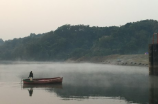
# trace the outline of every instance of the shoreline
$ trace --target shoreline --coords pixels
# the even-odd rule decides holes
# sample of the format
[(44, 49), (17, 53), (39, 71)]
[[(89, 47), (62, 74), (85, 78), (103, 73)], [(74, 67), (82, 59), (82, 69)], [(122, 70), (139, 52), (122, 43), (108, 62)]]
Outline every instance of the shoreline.
[(99, 57), (101, 56), (90, 57), (92, 58), (88, 57), (82, 57), (77, 59), (73, 58), (66, 60), (66, 62), (78, 63), (82, 63), (86, 62), (87, 64), (87, 62), (94, 63), (107, 64), (116, 65), (131, 66), (141, 66), (148, 67), (148, 62), (149, 64), (148, 59), (149, 56), (148, 55), (140, 54), (124, 55), (120, 55), (116, 54), (117, 55), (111, 55), (105, 56)]
[(148, 65), (149, 61), (149, 57), (148, 55), (140, 54), (124, 55), (120, 55), (116, 54), (114, 55), (102, 56), (88, 57), (72, 58), (68, 59), (64, 61), (25, 61), (27, 60), (23, 61), (25, 60), (4, 61), (0, 60), (0, 64), (6, 64), (11, 63), (9, 64), (18, 63), (25, 63), (29, 62), (30, 63), (37, 63), (39, 62), (42, 63), (40, 62), (44, 63), (42, 62), (49, 63), (53, 62), (62, 63), (87, 63), (102, 64), (116, 65), (129, 66), (139, 66), (148, 67), (149, 63)]

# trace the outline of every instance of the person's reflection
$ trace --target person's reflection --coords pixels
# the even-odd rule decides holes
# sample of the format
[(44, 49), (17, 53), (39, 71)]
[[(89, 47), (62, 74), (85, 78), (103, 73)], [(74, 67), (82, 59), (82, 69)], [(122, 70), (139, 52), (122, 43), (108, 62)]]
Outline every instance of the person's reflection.
[(30, 96), (32, 96), (33, 92), (33, 88), (29, 88), (31, 89), (28, 89), (29, 95)]

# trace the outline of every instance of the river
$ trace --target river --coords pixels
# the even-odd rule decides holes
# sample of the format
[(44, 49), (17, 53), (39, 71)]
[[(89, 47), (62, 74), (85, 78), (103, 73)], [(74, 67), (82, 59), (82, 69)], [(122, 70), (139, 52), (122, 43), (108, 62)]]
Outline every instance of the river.
[[(38, 62), (22, 62), (0, 62), (0, 100), (1, 104), (53, 104), (51, 103), (58, 104), (88, 104), (86, 103), (93, 104), (158, 104), (158, 78), (153, 76), (148, 76), (148, 67), (126, 66), (122, 66), (102, 64), (82, 63), (72, 63)], [(23, 85), (21, 80), (27, 78), (30, 71), (33, 71), (34, 77), (35, 78), (58, 77), (63, 77), (63, 84), (43, 85), (33, 85), (35, 86)]]

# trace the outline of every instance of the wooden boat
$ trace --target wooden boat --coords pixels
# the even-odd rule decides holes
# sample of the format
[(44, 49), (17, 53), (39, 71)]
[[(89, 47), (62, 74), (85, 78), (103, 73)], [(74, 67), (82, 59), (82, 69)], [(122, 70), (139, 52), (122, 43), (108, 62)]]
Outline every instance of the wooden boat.
[(23, 83), (26, 84), (53, 84), (62, 83), (63, 77), (57, 77), (53, 78), (36, 78), (31, 81), (30, 79), (23, 79)]

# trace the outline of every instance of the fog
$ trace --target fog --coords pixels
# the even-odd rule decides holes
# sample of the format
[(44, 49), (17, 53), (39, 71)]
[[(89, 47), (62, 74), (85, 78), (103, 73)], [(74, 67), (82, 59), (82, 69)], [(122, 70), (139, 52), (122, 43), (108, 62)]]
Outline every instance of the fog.
[(102, 64), (82, 63), (64, 63), (44, 62), (8, 62), (10, 63), (1, 62), (0, 67), (0, 79), (1, 81), (10, 82), (8, 81), (15, 82), (19, 82), (23, 79), (28, 78), (30, 71), (33, 71), (34, 77), (35, 78), (39, 78), (58, 77), (63, 77), (63, 83), (67, 84), (71, 84), (75, 86), (84, 86), (85, 84), (91, 86), (96, 86), (100, 84), (104, 86), (110, 86), (118, 83), (125, 86), (139, 86), (140, 83), (141, 85), (140, 87), (144, 87), (143, 85), (146, 85), (148, 82), (148, 69), (147, 67), (123, 66), (112, 65)]

